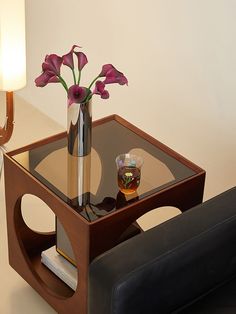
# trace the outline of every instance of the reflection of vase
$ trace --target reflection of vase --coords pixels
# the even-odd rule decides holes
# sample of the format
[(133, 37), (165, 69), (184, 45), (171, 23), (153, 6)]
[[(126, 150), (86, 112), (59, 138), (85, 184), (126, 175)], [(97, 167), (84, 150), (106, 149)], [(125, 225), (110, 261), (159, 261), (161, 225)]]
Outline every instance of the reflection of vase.
[(67, 194), (69, 198), (70, 205), (76, 209), (81, 208), (90, 203), (90, 183), (91, 161), (91, 154), (89, 154), (84, 157), (75, 157), (68, 153), (67, 166), (67, 176), (68, 174), (67, 183)]
[(83, 103), (74, 103), (68, 107), (67, 126), (68, 150), (71, 155), (76, 156), (80, 156), (80, 157), (88, 155), (91, 151), (91, 136), (92, 122), (91, 99), (87, 102)]
[[(71, 206), (87, 219), (92, 221), (96, 219), (97, 217), (90, 208), (90, 180), (91, 158), (91, 154), (89, 154), (84, 157), (79, 157), (73, 156), (68, 153), (67, 164), (67, 194), (68, 198), (67, 203)], [(76, 265), (74, 253), (69, 239), (60, 220), (56, 216), (56, 246), (57, 252), (63, 256), (69, 261), (73, 264)]]

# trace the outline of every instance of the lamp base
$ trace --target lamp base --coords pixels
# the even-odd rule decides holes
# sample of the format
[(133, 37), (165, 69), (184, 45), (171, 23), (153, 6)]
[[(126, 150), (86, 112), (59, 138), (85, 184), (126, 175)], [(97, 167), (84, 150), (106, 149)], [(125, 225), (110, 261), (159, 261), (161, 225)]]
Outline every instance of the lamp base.
[(7, 91), (6, 94), (6, 121), (4, 126), (2, 127), (0, 127), (0, 146), (1, 146), (9, 141), (12, 135), (14, 124), (14, 109), (13, 96), (13, 92), (11, 91)]

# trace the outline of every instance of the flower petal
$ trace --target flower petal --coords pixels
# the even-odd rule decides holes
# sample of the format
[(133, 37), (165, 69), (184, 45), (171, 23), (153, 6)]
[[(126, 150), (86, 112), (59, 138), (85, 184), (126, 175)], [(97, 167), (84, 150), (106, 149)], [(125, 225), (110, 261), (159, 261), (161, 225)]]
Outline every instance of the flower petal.
[(60, 81), (57, 76), (53, 75), (55, 76), (53, 76), (49, 79), (48, 83), (59, 83)]
[(105, 91), (105, 84), (101, 81), (96, 81), (95, 87), (93, 93), (93, 94), (97, 94), (101, 96), (102, 99), (108, 99), (109, 97), (109, 93), (106, 89)]
[(128, 86), (128, 81), (126, 77), (125, 77), (123, 73), (119, 72), (112, 64), (107, 64), (103, 65), (101, 73), (98, 75), (101, 77), (105, 77), (104, 84), (118, 83), (118, 84), (122, 85), (127, 84)]
[(93, 92), (95, 94), (101, 94), (103, 92), (105, 88), (105, 84), (101, 81), (96, 81), (95, 86), (95, 88)]
[(69, 67), (73, 70), (74, 69), (74, 65), (73, 54), (75, 48), (81, 48), (81, 47), (77, 45), (73, 45), (69, 53), (66, 54), (62, 56), (63, 62), (63, 64)]
[(63, 62), (63, 64), (69, 67), (73, 70), (74, 69), (74, 65), (73, 54), (70, 50), (70, 52), (62, 56)]
[(102, 66), (102, 70), (100, 74), (98, 75), (101, 77), (105, 77), (108, 71), (112, 70), (110, 69), (115, 69), (115, 67), (111, 64), (106, 64)]
[(49, 71), (46, 71), (44, 72), (35, 79), (35, 83), (37, 87), (43, 87), (47, 85), (48, 83), (52, 82), (56, 82), (54, 78), (58, 78), (54, 75), (55, 74)]
[(83, 68), (88, 62), (86, 55), (82, 52), (78, 52), (74, 51), (74, 52), (77, 56), (78, 60), (78, 69), (81, 71)]
[(128, 85), (128, 81), (124, 74), (120, 72), (114, 68), (107, 71), (105, 80), (103, 82), (104, 84), (108, 84), (117, 83), (121, 85), (125, 85), (124, 84)]
[(71, 49), (72, 52), (74, 52), (75, 48), (83, 48), (81, 46), (77, 45), (73, 45)]
[(68, 106), (69, 106), (74, 103), (82, 103), (85, 99), (88, 94), (88, 89), (84, 87), (82, 87), (78, 85), (73, 85), (69, 88), (68, 93)]
[(110, 96), (108, 91), (107, 90), (103, 90), (105, 91), (101, 94), (101, 98), (104, 99), (108, 99), (109, 97)]
[(45, 60), (43, 64), (42, 63), (42, 68), (44, 72), (46, 71), (50, 71), (54, 73), (55, 75), (59, 76), (60, 74), (60, 69), (63, 61), (62, 57), (60, 57), (55, 54), (50, 54), (45, 57)]

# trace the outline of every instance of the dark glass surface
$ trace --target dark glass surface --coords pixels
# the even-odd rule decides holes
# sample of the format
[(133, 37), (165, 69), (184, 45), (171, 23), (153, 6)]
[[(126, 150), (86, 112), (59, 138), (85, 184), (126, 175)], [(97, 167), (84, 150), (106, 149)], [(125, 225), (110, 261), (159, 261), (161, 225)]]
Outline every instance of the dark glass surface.
[[(111, 120), (93, 128), (92, 137), (92, 153), (84, 157), (73, 157), (67, 153), (67, 141), (66, 137), (37, 147), (19, 154), (12, 156), (15, 160), (62, 199), (79, 212), (89, 221), (93, 221), (118, 209), (143, 198), (164, 188), (189, 177), (195, 174), (193, 170), (134, 132), (124, 126), (115, 120)], [(120, 192), (117, 183), (117, 172), (115, 158), (120, 154), (129, 152), (133, 153), (142, 157), (144, 161), (141, 171), (141, 181), (138, 190), (133, 194), (127, 196)]]

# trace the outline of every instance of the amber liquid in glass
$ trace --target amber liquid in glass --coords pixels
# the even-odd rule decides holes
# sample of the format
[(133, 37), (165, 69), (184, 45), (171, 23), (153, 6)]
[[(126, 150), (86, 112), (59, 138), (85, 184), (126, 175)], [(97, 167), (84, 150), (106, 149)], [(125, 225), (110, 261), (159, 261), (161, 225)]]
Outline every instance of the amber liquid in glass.
[(129, 194), (134, 193), (137, 189), (140, 183), (140, 169), (136, 167), (128, 166), (124, 166), (118, 169), (118, 184), (121, 191), (122, 192), (125, 194)]

